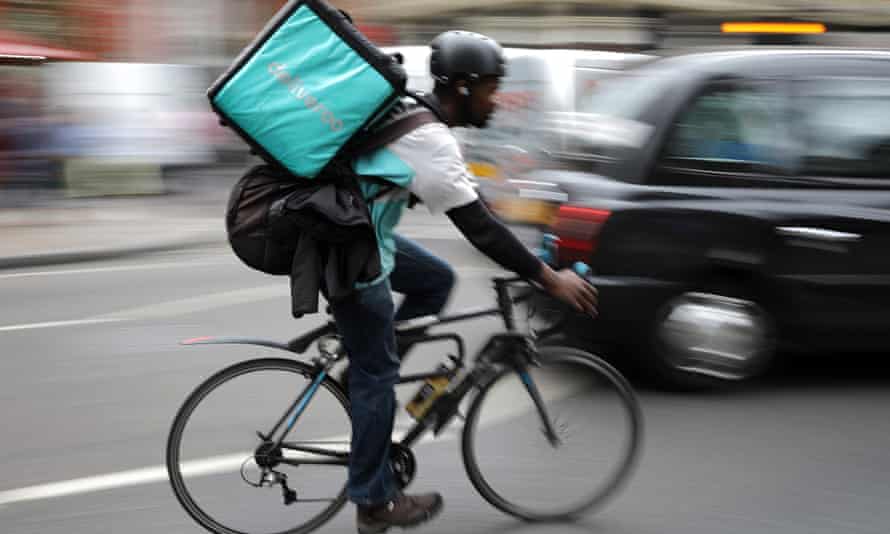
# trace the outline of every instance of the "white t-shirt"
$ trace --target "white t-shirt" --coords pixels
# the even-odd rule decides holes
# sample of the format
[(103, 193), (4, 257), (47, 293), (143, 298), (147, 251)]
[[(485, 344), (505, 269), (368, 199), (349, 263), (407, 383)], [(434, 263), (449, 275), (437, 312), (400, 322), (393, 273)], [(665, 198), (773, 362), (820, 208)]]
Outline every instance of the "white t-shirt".
[[(381, 149), (357, 159), (355, 169), (358, 174), (378, 177), (396, 184), (398, 188), (375, 200), (371, 207), (371, 217), (376, 229), (383, 270), (382, 280), (390, 274), (394, 266), (395, 243), (392, 236), (411, 195), (416, 195), (432, 213), (441, 213), (474, 202), (478, 197), (457, 140), (449, 128), (442, 123), (430, 123), (420, 127)], [(373, 197), (381, 188), (379, 184), (366, 182), (361, 185), (367, 198)]]

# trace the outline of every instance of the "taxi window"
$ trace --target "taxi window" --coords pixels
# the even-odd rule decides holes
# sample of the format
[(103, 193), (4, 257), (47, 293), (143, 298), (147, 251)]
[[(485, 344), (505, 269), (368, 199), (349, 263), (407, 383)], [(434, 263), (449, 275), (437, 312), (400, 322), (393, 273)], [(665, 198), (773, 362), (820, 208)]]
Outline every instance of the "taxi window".
[(827, 78), (802, 81), (797, 84), (794, 101), (796, 122), (795, 127), (800, 134), (802, 154), (799, 163), (799, 175), (850, 178), (890, 178), (890, 79), (836, 78)]
[[(720, 84), (699, 95), (679, 117), (671, 130), (665, 156), (674, 162), (685, 161), (684, 165), (725, 164), (739, 164), (762, 169), (784, 165), (787, 153), (783, 105), (783, 96), (770, 85), (735, 86)], [(738, 170), (744, 167), (733, 166)]]

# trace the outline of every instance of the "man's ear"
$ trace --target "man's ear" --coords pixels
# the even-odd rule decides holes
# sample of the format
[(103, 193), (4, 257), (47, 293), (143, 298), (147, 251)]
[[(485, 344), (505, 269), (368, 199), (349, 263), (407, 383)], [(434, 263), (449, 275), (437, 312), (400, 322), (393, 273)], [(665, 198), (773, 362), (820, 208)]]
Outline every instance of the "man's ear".
[(459, 81), (456, 85), (456, 89), (458, 93), (464, 96), (469, 96), (470, 92), (468, 87), (467, 86), (465, 81)]

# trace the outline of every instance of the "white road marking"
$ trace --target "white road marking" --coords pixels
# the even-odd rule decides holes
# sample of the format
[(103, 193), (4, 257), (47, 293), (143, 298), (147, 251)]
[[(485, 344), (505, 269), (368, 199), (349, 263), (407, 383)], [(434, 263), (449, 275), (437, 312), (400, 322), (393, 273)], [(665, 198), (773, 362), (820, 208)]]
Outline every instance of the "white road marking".
[(0, 506), (14, 503), (52, 498), (98, 491), (142, 484), (159, 482), (167, 477), (165, 468), (162, 466), (116, 473), (33, 486), (8, 491), (0, 492)]
[[(33, 486), (0, 492), (0, 506), (28, 501), (39, 500), (96, 492), (106, 490), (165, 482), (169, 479), (165, 465), (156, 466)], [(196, 460), (183, 464), (183, 475), (187, 478), (216, 475), (240, 470), (246, 459), (251, 458), (252, 450)], [(334, 442), (347, 440), (348, 436), (333, 436), (318, 441)], [(456, 439), (457, 432), (446, 432), (441, 435), (440, 440)], [(302, 455), (291, 451), (286, 457), (298, 460)], [(433, 440), (433, 435), (427, 435), (421, 442)], [(396, 437), (402, 432), (396, 432)]]
[[(83, 326), (114, 322), (160, 319), (217, 309), (224, 307), (289, 297), (287, 285), (283, 280), (280, 284), (241, 289), (192, 297), (126, 309), (83, 319), (79, 319), (0, 326), (0, 333), (38, 329)], [(11, 275), (0, 275), (9, 277), (20, 276), (37, 276), (55, 274), (99, 273), (116, 270), (132, 270), (152, 268), (150, 265), (114, 268), (59, 271), (50, 271), (39, 273), (22, 273)], [(455, 270), (467, 279), (493, 275), (499, 272), (493, 268), (474, 266), (456, 266)], [(164, 268), (173, 267), (177, 264), (160, 264)], [(192, 265), (210, 265), (216, 262), (208, 262), (204, 264), (198, 263)]]
[(127, 309), (84, 319), (20, 324), (0, 327), (0, 333), (7, 332), (38, 329), (92, 325), (106, 323), (156, 319), (161, 319), (235, 305), (287, 297), (288, 293), (286, 285), (277, 285), (273, 286), (262, 286), (194, 297)]
[[(165, 465), (156, 466), (32, 486), (0, 492), (0, 506), (29, 501), (48, 499), (163, 482), (169, 480)], [(252, 454), (251, 450), (190, 461), (183, 464), (183, 475), (187, 478), (215, 475), (239, 470)], [(487, 412), (480, 421), (480, 427), (487, 427), (522, 415), (532, 409), (530, 402), (518, 403), (500, 401), (494, 407), (495, 413)], [(569, 397), (578, 391), (581, 381), (575, 381), (574, 386), (566, 387), (565, 383), (542, 377), (540, 384), (545, 402), (556, 401)], [(415, 446), (433, 442), (448, 442), (460, 438), (462, 428), (456, 420), (437, 437), (428, 431)], [(395, 425), (394, 440), (399, 441), (413, 426), (413, 421), (400, 412)], [(344, 443), (348, 440), (348, 435), (338, 435), (314, 440), (319, 442)], [(527, 395), (519, 382), (511, 382), (508, 387), (521, 397)], [(291, 452), (288, 457), (298, 459), (302, 455)], [(550, 388), (551, 384), (559, 387)]]
[[(239, 304), (287, 297), (287, 289), (285, 285), (257, 287), (199, 296), (129, 309), (85, 319), (24, 324), (0, 327), (0, 332), (88, 325), (170, 317)], [(21, 488), (0, 492), (0, 506), (21, 502), (46, 499), (161, 482), (168, 479), (166, 467), (161, 465)], [(228, 261), (198, 261), (194, 262), (170, 262), (153, 264), (66, 270), (25, 272), (0, 275), (0, 279), (88, 274), (191, 267), (224, 264)], [(238, 470), (251, 452), (245, 452), (212, 457), (187, 463), (182, 470), (186, 477), (205, 476)], [(491, 276), (498, 272), (496, 268), (473, 266), (455, 266), (455, 270), (466, 277)], [(452, 425), (437, 438), (427, 433), (420, 443), (435, 441), (450, 441), (459, 438), (460, 428)], [(504, 407), (501, 416), (483, 422), (484, 426), (518, 415), (516, 405), (509, 408)], [(397, 423), (396, 437), (403, 435), (412, 427), (411, 422), (401, 418)], [(336, 436), (325, 439), (330, 441), (343, 440), (346, 436)]]
[(77, 269), (55, 270), (22, 272), (7, 274), (0, 274), (0, 280), (7, 279), (13, 279), (35, 277), (91, 274), (165, 269), (197, 267), (216, 265), (223, 265), (233, 262), (218, 260), (216, 261), (169, 262), (149, 264)]
[[(23, 502), (96, 492), (112, 489), (165, 482), (169, 479), (165, 465), (151, 467), (32, 486), (23, 488), (0, 492), (0, 506)], [(214, 475), (236, 471), (240, 469), (246, 460), (252, 456), (253, 451), (245, 451), (236, 453), (221, 455), (185, 463), (182, 467), (184, 477), (189, 478)], [(298, 459), (304, 456), (297, 453), (288, 453), (287, 458)], [(334, 441), (339, 438), (331, 438), (323, 441)]]
[[(150, 264), (130, 265), (111, 267), (103, 267), (76, 269), (53, 270), (20, 272), (7, 274), (0, 274), (0, 280), (53, 276), (62, 276), (81, 275), (153, 270), (184, 268), (229, 265), (241, 266), (227, 256), (226, 259), (215, 260), (180, 262), (166, 262)], [(497, 271), (497, 266), (484, 267), (478, 266), (453, 266), (459, 274), (475, 275), (479, 273), (487, 273)]]
[(92, 319), (46, 322), (14, 325), (0, 327), (0, 333), (5, 332), (19, 331), (35, 329), (63, 327), (91, 325), (124, 321), (123, 319), (109, 318), (94, 318)]
[(283, 280), (281, 284), (255, 287), (215, 293), (132, 308), (98, 316), (96, 319), (105, 319), (125, 321), (132, 320), (161, 319), (224, 307), (280, 298), (289, 298), (289, 291), (287, 285)]
[[(155, 483), (166, 481), (168, 477), (165, 465), (151, 467), (39, 485), (0, 492), (0, 506), (15, 503), (88, 493), (111, 489)], [(238, 469), (251, 453), (247, 452), (209, 458), (189, 463), (183, 471), (190, 476), (204, 476)]]

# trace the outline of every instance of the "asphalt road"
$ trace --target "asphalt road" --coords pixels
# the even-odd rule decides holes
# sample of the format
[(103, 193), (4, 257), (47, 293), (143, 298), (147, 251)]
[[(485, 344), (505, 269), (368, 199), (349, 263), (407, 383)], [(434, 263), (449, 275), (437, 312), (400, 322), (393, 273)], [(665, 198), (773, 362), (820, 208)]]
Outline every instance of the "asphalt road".
[[(177, 407), (199, 381), (226, 365), (253, 356), (273, 354), (270, 350), (241, 347), (180, 347), (176, 341), (202, 335), (242, 335), (283, 340), (320, 322), (320, 315), (295, 321), (289, 317), (287, 281), (247, 271), (224, 249), (209, 248), (105, 263), (0, 272), (0, 402), (3, 408), (0, 418), (0, 531), (5, 534), (202, 533), (177, 505), (162, 470), (166, 434)], [(821, 361), (807, 369), (779, 372), (744, 390), (721, 394), (673, 395), (643, 390), (640, 395), (647, 424), (644, 456), (627, 490), (601, 512), (576, 524), (522, 524), (489, 507), (473, 490), (460, 467), (459, 443), (452, 438), (423, 444), (416, 450), (421, 469), (415, 488), (442, 490), (447, 507), (440, 519), (419, 531), (440, 534), (513, 532), (534, 534), (615, 533), (885, 533), (890, 522), (890, 416), (890, 372), (873, 362), (841, 358)], [(411, 233), (456, 265), (461, 281), (450, 309), (490, 304), (488, 276), (498, 271), (441, 226), (412, 226)], [(499, 327), (495, 320), (483, 320), (461, 329), (472, 350)], [(354, 532), (352, 509), (346, 509), (319, 532)], [(410, 365), (433, 361), (436, 354), (417, 354)], [(554, 479), (553, 493), (563, 491)]]

